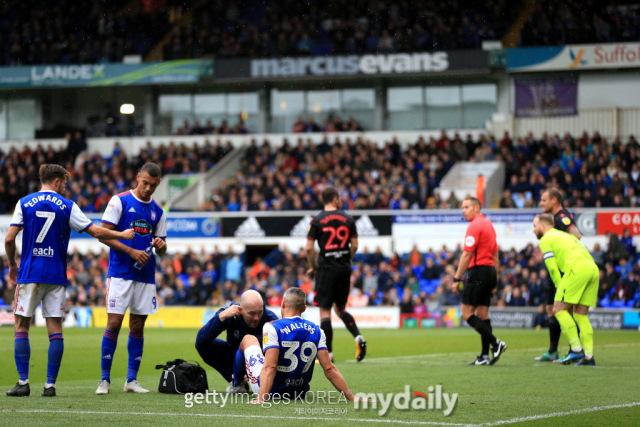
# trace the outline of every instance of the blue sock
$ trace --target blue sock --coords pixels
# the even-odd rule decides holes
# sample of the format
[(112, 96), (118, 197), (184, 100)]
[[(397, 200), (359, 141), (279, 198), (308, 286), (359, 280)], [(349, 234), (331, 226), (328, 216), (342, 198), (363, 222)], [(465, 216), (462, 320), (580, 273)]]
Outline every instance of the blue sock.
[(129, 335), (128, 345), (128, 349), (129, 357), (128, 362), (127, 383), (137, 379), (137, 375), (140, 365), (142, 357), (143, 351), (144, 338), (142, 332), (130, 332)]
[(245, 358), (242, 350), (238, 349), (235, 356), (234, 365), (234, 373), (233, 386), (236, 386), (243, 381), (246, 374)]
[(29, 370), (30, 352), (31, 354), (30, 344), (28, 336), (28, 332), (15, 332), (14, 339), (14, 355), (17, 369), (20, 381), (24, 381), (28, 380)]
[(48, 353), (47, 376), (47, 384), (55, 384), (58, 374), (60, 367), (64, 349), (64, 342), (62, 333), (57, 333), (49, 335), (50, 343)]
[(101, 380), (105, 380), (110, 382), (110, 373), (112, 365), (114, 354), (117, 346), (117, 342), (118, 334), (108, 330), (105, 330), (103, 337), (102, 344), (102, 358), (101, 360), (102, 376)]

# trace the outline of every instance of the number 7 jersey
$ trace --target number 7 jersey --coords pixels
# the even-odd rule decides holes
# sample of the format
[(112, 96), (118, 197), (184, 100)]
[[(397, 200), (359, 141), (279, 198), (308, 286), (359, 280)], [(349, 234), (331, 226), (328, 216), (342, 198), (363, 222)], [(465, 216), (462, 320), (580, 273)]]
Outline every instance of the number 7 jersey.
[(263, 328), (263, 354), (272, 347), (280, 350), (275, 377), (271, 393), (280, 393), (300, 391), (308, 391), (312, 376), (318, 350), (327, 350), (325, 334), (318, 325), (297, 316), (295, 317), (285, 318), (265, 324)]
[(32, 283), (43, 283), (66, 286), (67, 252), (71, 229), (82, 232), (91, 226), (92, 222), (86, 217), (75, 203), (52, 191), (40, 191), (24, 197), (17, 203), (10, 225), (23, 228), (22, 243), (22, 254), (17, 283), (21, 284)]
[(351, 238), (357, 237), (357, 230), (354, 218), (341, 210), (335, 210), (333, 211), (324, 211), (317, 215), (311, 222), (309, 229), (307, 238), (310, 240), (317, 240), (320, 248), (320, 252), (318, 260), (318, 267), (342, 267), (351, 268), (351, 259), (350, 254)]

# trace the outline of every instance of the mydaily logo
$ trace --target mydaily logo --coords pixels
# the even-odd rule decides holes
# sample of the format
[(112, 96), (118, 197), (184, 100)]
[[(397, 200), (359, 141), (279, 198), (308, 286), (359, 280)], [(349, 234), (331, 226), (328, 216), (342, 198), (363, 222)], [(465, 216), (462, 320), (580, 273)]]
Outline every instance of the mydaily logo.
[(441, 72), (449, 69), (449, 60), (447, 52), (401, 54), (379, 55), (349, 56), (302, 58), (288, 58), (251, 61), (251, 77), (282, 77), (312, 75), (317, 76), (329, 75), (384, 74), (416, 73), (425, 72)]

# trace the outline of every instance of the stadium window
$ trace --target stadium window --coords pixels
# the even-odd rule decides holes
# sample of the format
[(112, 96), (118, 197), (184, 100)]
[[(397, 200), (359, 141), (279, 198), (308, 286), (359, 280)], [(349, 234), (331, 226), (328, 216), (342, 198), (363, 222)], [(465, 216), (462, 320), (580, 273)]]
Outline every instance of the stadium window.
[(308, 116), (312, 117), (317, 124), (322, 124), (323, 121), (327, 119), (327, 116), (339, 114), (342, 108), (340, 94), (338, 90), (325, 90), (321, 91), (307, 91), (307, 106), (306, 111)]
[(158, 102), (159, 106), (159, 114), (165, 128), (171, 133), (175, 133), (178, 128), (182, 127), (184, 120), (189, 120), (191, 125), (192, 116), (192, 95), (161, 95)]
[(306, 93), (302, 91), (280, 91), (276, 89), (272, 89), (271, 94), (271, 115), (272, 117), (271, 130), (277, 133), (290, 132), (294, 123), (298, 117), (304, 115), (305, 111), (305, 101)]
[(417, 130), (424, 129), (424, 108), (423, 89), (418, 86), (416, 87), (396, 87), (388, 89), (387, 103), (388, 115), (388, 126), (389, 130)]
[(199, 94), (194, 96), (192, 117), (194, 122), (197, 120), (201, 127), (206, 125), (207, 121), (211, 120), (214, 126), (219, 126), (224, 119), (228, 121), (227, 106), (226, 104), (227, 98), (224, 94)]
[(35, 136), (36, 110), (36, 101), (33, 99), (17, 99), (8, 101), (8, 139), (33, 139)]
[(370, 130), (375, 129), (374, 119), (375, 99), (375, 93), (374, 89), (347, 89), (341, 91), (341, 97), (343, 120), (347, 120), (352, 117), (366, 130)]
[(256, 132), (259, 126), (258, 122), (259, 100), (259, 95), (255, 92), (250, 93), (232, 93), (227, 95), (227, 113), (230, 126), (237, 124), (241, 117), (250, 132)]
[(491, 120), (492, 114), (496, 111), (497, 97), (497, 88), (495, 84), (480, 84), (476, 85), (462, 85), (462, 91), (463, 113), (463, 128), (484, 128), (486, 120)]
[(459, 86), (427, 86), (425, 90), (426, 109), (425, 126), (428, 129), (457, 129), (462, 127), (461, 91)]

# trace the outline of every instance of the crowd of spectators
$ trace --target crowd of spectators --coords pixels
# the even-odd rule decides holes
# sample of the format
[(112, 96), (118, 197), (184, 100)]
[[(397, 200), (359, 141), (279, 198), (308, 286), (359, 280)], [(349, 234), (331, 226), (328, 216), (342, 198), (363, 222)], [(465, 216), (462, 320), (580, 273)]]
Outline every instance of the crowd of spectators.
[(158, 11), (124, 7), (131, 3), (125, 0), (113, 0), (97, 2), (66, 0), (41, 1), (37, 0), (10, 0), (0, 2), (0, 66), (11, 66), (51, 64), (86, 64), (106, 62), (121, 62), (125, 55), (145, 55), (171, 28), (166, 10)]
[(320, 125), (316, 123), (312, 117), (308, 117), (306, 121), (302, 117), (298, 117), (291, 130), (294, 133), (299, 133), (322, 132), (328, 133), (343, 132), (355, 132), (364, 131), (361, 125), (351, 116), (347, 121), (343, 121), (339, 115), (332, 115), (325, 119)]
[(241, 118), (235, 125), (231, 126), (227, 120), (222, 120), (218, 126), (215, 125), (212, 120), (207, 120), (205, 124), (201, 124), (199, 120), (195, 120), (191, 125), (188, 120), (184, 120), (182, 126), (176, 129), (176, 135), (228, 135), (235, 134), (233, 135), (250, 134), (249, 130)]
[[(251, 263), (245, 263), (243, 255), (235, 253), (229, 247), (225, 253), (216, 246), (212, 249), (203, 247), (157, 258), (156, 282), (158, 303), (162, 305), (195, 305), (220, 306), (237, 301), (244, 290), (253, 289), (261, 294), (268, 305), (280, 306), (283, 293), (292, 285), (307, 291), (309, 303), (313, 302), (314, 281), (307, 273), (308, 265), (304, 251), (290, 252), (286, 247), (271, 254), (265, 259), (257, 258)], [(453, 294), (450, 288), (455, 270), (462, 251), (459, 245), (453, 250), (444, 247), (422, 253), (415, 247), (408, 254), (385, 257), (378, 248), (372, 252), (365, 250), (354, 258), (348, 307), (377, 306), (399, 306), (403, 313), (427, 314), (440, 311), (444, 306), (454, 306), (460, 304), (460, 297)], [(531, 244), (519, 252), (514, 249), (501, 251), (497, 291), (491, 304), (500, 307), (543, 307), (551, 283), (539, 249)], [(599, 307), (640, 307), (640, 265), (630, 234), (620, 237), (611, 234), (605, 250), (596, 243), (590, 252), (600, 269)], [(109, 257), (106, 247), (98, 254), (90, 253), (83, 255), (76, 251), (68, 256), (68, 271), (67, 306), (103, 306), (106, 293), (105, 284)], [(14, 288), (7, 280), (8, 269), (4, 260), (4, 273), (0, 288), (0, 297), (6, 305), (12, 301)]]
[(302, 2), (291, 0), (267, 2), (261, 7), (252, 2), (239, 2), (223, 1), (211, 2), (198, 12), (198, 18), (192, 23), (183, 27), (164, 48), (164, 59), (198, 58), (203, 56), (260, 58), (294, 56), (432, 51), (480, 48), (483, 40), (498, 40), (504, 34), (520, 9), (505, 0), (499, 0), (486, 5), (468, 0), (441, 2), (435, 0), (403, 1), (396, 2), (387, 0), (372, 2), (365, 0), (328, 3), (317, 0)]
[(236, 176), (222, 182), (201, 209), (205, 210), (228, 211), (280, 210), (312, 210), (320, 208), (320, 192), (328, 185), (336, 187), (342, 195), (343, 209), (458, 209), (461, 202), (454, 194), (442, 195), (435, 191), (441, 180), (457, 160), (477, 162), (496, 160), (505, 162), (506, 170), (505, 190), (499, 206), (503, 208), (531, 208), (538, 205), (541, 190), (551, 186), (567, 190), (564, 206), (573, 208), (588, 207), (638, 207), (637, 195), (640, 184), (640, 145), (633, 136), (623, 143), (618, 137), (611, 144), (597, 132), (590, 136), (585, 133), (581, 137), (545, 135), (538, 139), (530, 135), (512, 139), (507, 132), (500, 138), (482, 135), (475, 141), (469, 134), (462, 138), (458, 133), (450, 137), (443, 131), (439, 137), (419, 138), (415, 143), (404, 147), (395, 139), (380, 146), (362, 137), (352, 139), (340, 136), (326, 137), (317, 145), (308, 138), (298, 138), (294, 146), (286, 139), (280, 147), (273, 147), (266, 138), (261, 144), (252, 140)]
[(623, 142), (619, 137), (610, 143), (597, 132), (590, 136), (585, 132), (577, 138), (567, 133), (562, 137), (555, 135), (545, 135), (537, 140), (530, 134), (523, 138), (511, 139), (507, 133), (499, 143), (498, 152), (506, 167), (506, 188), (499, 207), (523, 208), (536, 206), (540, 196), (540, 191), (549, 185), (564, 189), (566, 193), (563, 206), (572, 208), (629, 207), (638, 207), (638, 190), (640, 190), (640, 145), (633, 135)]
[(520, 34), (520, 45), (525, 46), (558, 46), (568, 44), (604, 43), (615, 42), (636, 42), (640, 40), (640, 33), (638, 29), (640, 22), (638, 11), (640, 7), (637, 2), (623, 1), (614, 2), (603, 0), (591, 0), (586, 2), (581, 0), (565, 0), (561, 2), (549, 0), (535, 1), (535, 11), (525, 25)]
[[(83, 64), (106, 62), (121, 62), (126, 55), (145, 55), (168, 34), (174, 34), (163, 47), (162, 55), (165, 60), (208, 57), (227, 58), (241, 57), (262, 58), (320, 55), (437, 51), (480, 48), (484, 40), (500, 40), (517, 17), (523, 3), (500, 0), (485, 4), (464, 0), (441, 2), (436, 0), (400, 1), (381, 0), (376, 2), (362, 0), (329, 3), (313, 0), (306, 2), (287, 0), (261, 2), (224, 0), (204, 3), (184, 0), (141, 1), (137, 4), (122, 0), (99, 2), (12, 0), (0, 2), (0, 65)], [(578, 0), (555, 2), (544, 0), (536, 3), (536, 9), (520, 33), (520, 44), (524, 46), (633, 41), (639, 40), (637, 5), (593, 0), (586, 3)], [(193, 7), (193, 18), (185, 23), (181, 14)]]
[[(153, 146), (149, 141), (137, 155), (127, 156), (118, 142), (115, 142), (111, 155), (104, 157), (97, 153), (86, 152), (87, 144), (82, 132), (73, 134), (67, 134), (68, 144), (66, 148), (48, 146), (46, 149), (39, 145), (35, 149), (25, 146), (20, 152), (14, 147), (6, 153), (0, 151), (0, 213), (11, 213), (19, 199), (28, 194), (39, 190), (40, 184), (38, 173), (39, 165), (47, 163), (60, 164), (70, 172), (71, 179), (64, 194), (67, 198), (74, 201), (86, 213), (103, 212), (112, 196), (128, 189), (135, 188), (137, 171), (147, 162), (154, 162), (162, 168), (163, 174), (189, 174), (206, 172), (234, 148), (229, 141), (223, 144), (219, 139), (212, 143), (207, 140), (204, 145), (187, 147), (184, 143), (177, 144), (171, 140), (167, 145)], [(158, 199), (159, 204), (165, 202)]]

